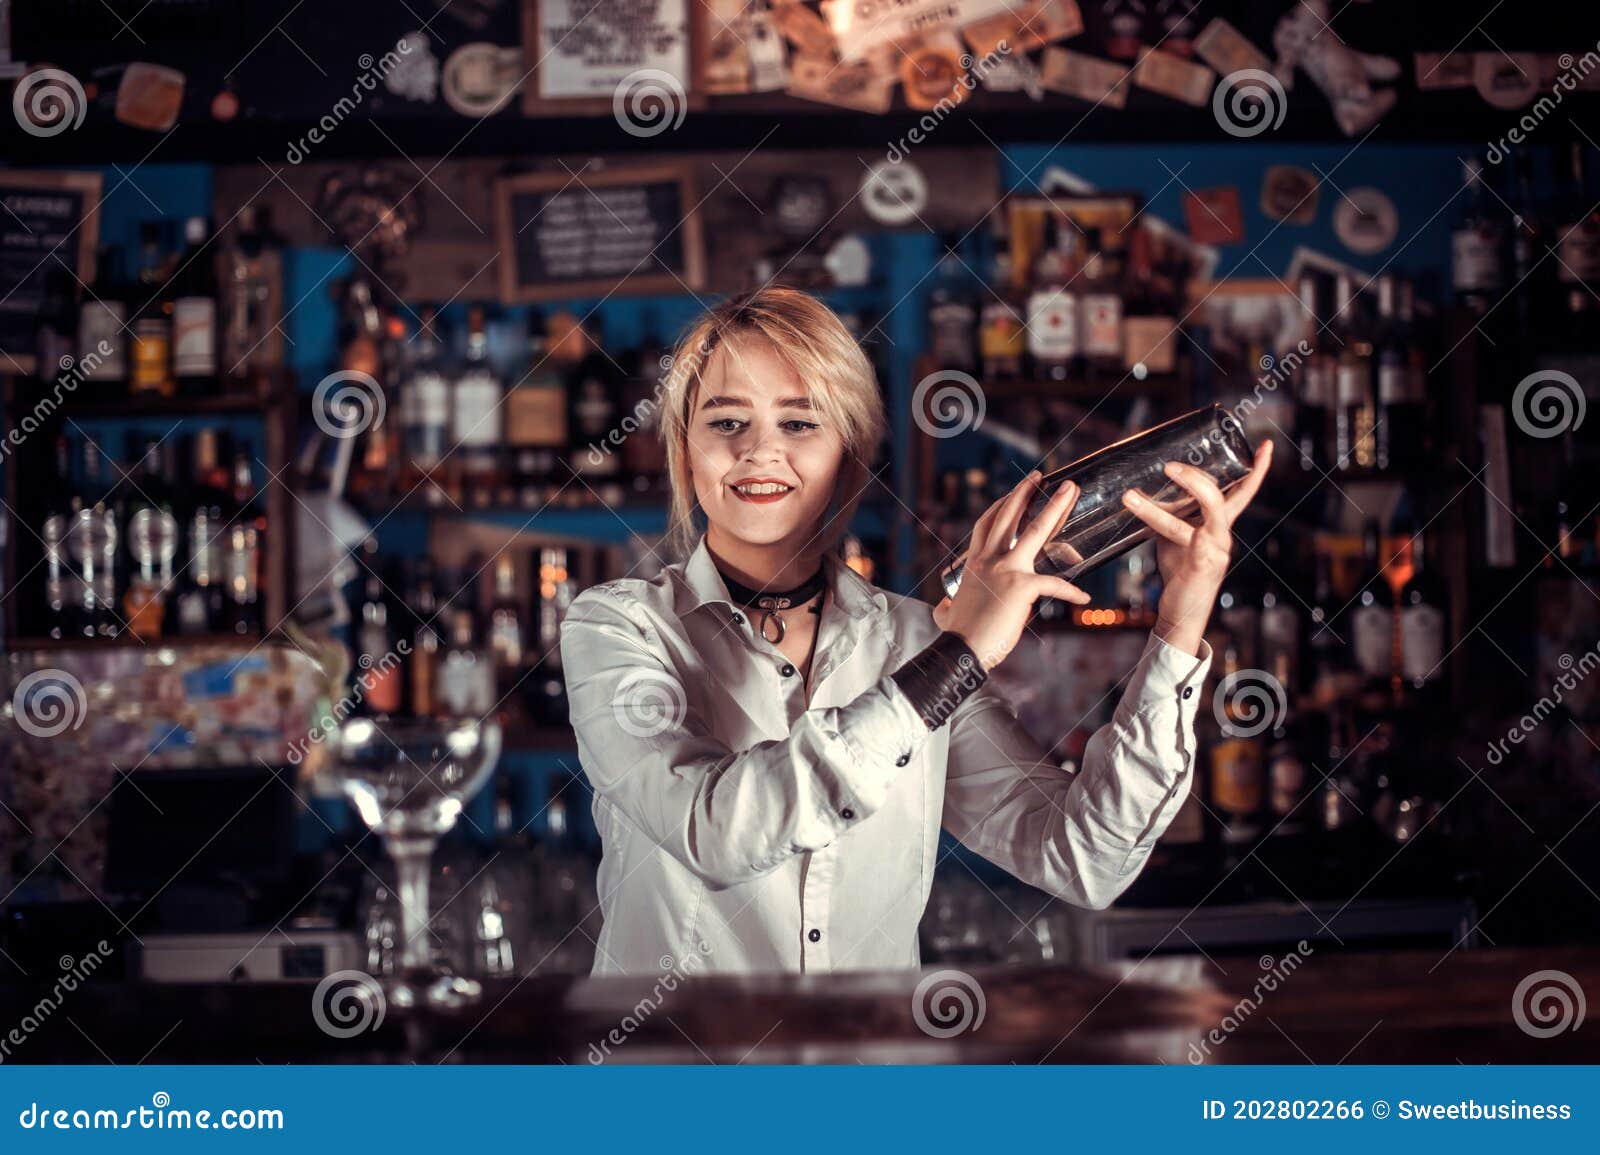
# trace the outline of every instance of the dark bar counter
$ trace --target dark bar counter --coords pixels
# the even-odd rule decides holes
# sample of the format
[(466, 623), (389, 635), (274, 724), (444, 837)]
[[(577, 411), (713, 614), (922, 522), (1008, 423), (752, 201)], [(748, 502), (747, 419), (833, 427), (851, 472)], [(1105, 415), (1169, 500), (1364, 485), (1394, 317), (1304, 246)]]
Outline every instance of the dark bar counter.
[[(0, 1022), (22, 1025), (7, 1063), (278, 1063), (475, 1062), (518, 1063), (1106, 1063), (1563, 1063), (1600, 1061), (1600, 1030), (1569, 1028), (1541, 1038), (1538, 1012), (1513, 1013), (1514, 993), (1535, 972), (1560, 971), (1588, 993), (1600, 992), (1600, 948), (1530, 949), (1412, 951), (1369, 953), (1315, 951), (1270, 989), (1261, 989), (1271, 959), (1227, 957), (1205, 962), (1199, 979), (1149, 982), (1164, 960), (1116, 971), (1060, 967), (986, 967), (964, 971), (966, 1003), (932, 976), (958, 973), (934, 970), (818, 976), (703, 977), (682, 979), (536, 977), (486, 983), (482, 1003), (457, 1011), (406, 1012), (388, 1005), (379, 1021), (355, 1019), (353, 1002), (315, 1014), (311, 983), (227, 984), (88, 983), (46, 1010), (37, 1005), (48, 987), (0, 986)], [(982, 1018), (977, 1021), (973, 982), (981, 992)]]

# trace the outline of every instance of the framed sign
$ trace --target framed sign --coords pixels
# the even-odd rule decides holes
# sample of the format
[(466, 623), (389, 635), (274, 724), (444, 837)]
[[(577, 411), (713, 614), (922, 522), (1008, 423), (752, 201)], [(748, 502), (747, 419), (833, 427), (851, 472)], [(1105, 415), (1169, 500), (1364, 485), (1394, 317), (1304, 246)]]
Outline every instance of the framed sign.
[(53, 279), (71, 272), (70, 293), (77, 300), (80, 282), (88, 284), (94, 280), (102, 177), (99, 173), (77, 172), (0, 170), (0, 372), (34, 373), (38, 322)]
[(650, 136), (676, 125), (686, 109), (704, 107), (705, 9), (701, 0), (523, 0), (523, 51), (524, 55), (523, 112), (528, 115), (599, 115), (626, 108), (633, 135)]
[(642, 294), (698, 290), (704, 287), (704, 244), (692, 167), (687, 161), (643, 166), (628, 166), (575, 176), (568, 170), (501, 177), (495, 184), (496, 224), (502, 302), (513, 303), (628, 292)]

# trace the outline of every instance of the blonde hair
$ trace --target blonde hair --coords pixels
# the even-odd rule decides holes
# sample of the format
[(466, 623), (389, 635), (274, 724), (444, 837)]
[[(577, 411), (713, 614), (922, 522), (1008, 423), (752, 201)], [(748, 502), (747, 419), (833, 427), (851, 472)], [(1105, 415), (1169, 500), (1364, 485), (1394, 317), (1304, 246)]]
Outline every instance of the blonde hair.
[(804, 384), (822, 420), (839, 433), (844, 444), (844, 459), (819, 537), (824, 550), (833, 548), (845, 532), (871, 476), (873, 460), (888, 423), (871, 362), (839, 317), (825, 303), (802, 291), (782, 286), (770, 286), (719, 302), (694, 321), (671, 352), (671, 366), (661, 386), (660, 434), (665, 444), (671, 494), (668, 525), (669, 545), (683, 557), (692, 550), (701, 531), (694, 518), (698, 505), (689, 466), (688, 433), (691, 406), (710, 359), (719, 346), (750, 336), (764, 338)]

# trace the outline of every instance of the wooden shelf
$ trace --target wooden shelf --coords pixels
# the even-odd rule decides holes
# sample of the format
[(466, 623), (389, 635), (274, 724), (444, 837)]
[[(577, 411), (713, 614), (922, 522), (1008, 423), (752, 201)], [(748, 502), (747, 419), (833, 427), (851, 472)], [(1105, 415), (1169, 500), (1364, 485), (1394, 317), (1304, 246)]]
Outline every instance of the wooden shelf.
[(112, 638), (67, 638), (61, 639), (24, 637), (5, 639), (5, 648), (9, 651), (80, 650), (186, 649), (231, 646), (247, 649), (260, 645), (264, 639), (260, 634), (240, 635), (234, 634), (180, 635), (142, 641), (128, 634)]

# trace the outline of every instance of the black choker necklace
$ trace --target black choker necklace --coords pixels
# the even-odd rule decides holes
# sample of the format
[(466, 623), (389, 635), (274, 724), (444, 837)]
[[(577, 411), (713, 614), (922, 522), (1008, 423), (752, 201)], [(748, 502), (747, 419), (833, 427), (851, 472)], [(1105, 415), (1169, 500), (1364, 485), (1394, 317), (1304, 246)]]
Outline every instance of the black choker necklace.
[[(759, 590), (746, 586), (719, 569), (719, 573), (733, 600), (740, 605), (759, 608), (763, 612), (759, 624), (762, 636), (774, 644), (781, 643), (785, 636), (786, 626), (778, 611), (805, 604), (817, 596), (825, 586), (824, 570), (820, 565), (815, 574), (805, 582), (789, 590)], [(776, 637), (768, 633), (769, 622), (776, 625)]]

